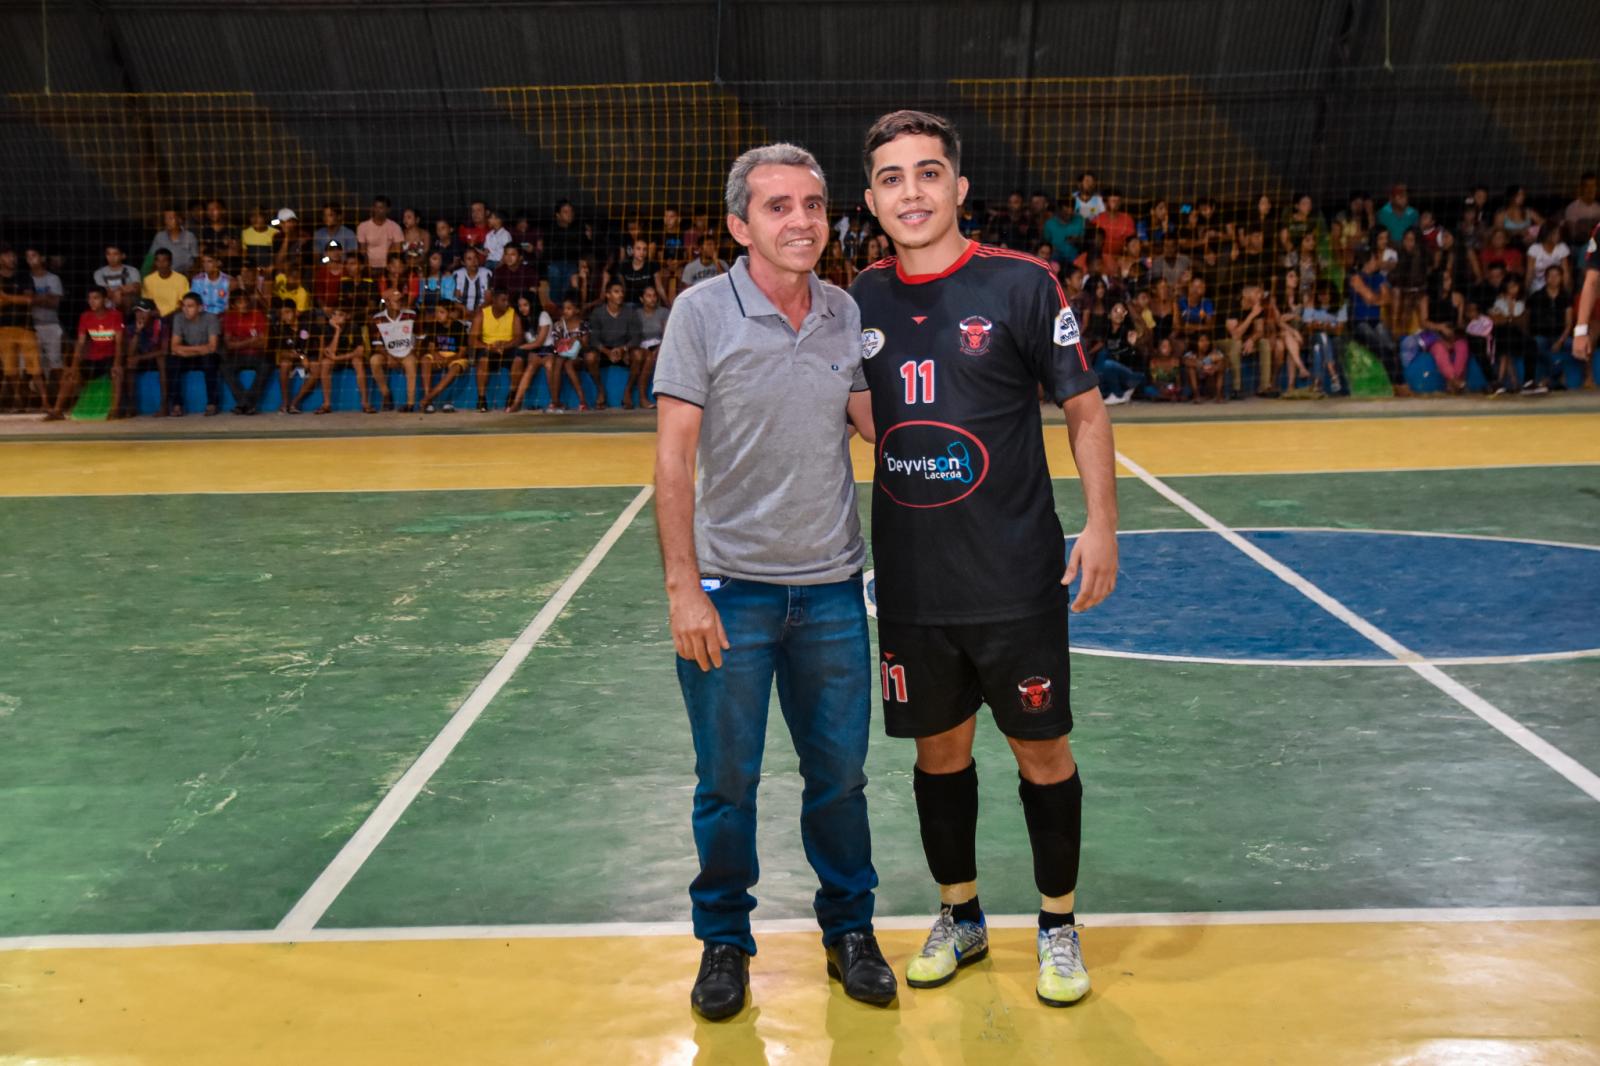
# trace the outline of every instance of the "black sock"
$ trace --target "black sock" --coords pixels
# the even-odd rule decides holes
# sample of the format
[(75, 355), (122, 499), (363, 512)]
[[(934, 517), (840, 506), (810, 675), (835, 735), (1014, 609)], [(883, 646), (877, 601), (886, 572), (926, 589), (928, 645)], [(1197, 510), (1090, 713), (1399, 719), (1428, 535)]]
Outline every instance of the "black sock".
[(1065, 914), (1040, 910), (1038, 917), (1038, 925), (1041, 930), (1048, 931), (1061, 926), (1070, 926), (1075, 924), (1075, 915), (1072, 911)]
[[(1019, 790), (1033, 854), (1036, 886), (1042, 897), (1056, 898), (1073, 893), (1077, 885), (1081, 839), (1082, 786), (1080, 773), (1075, 772), (1073, 776), (1055, 784), (1041, 785), (1019, 778)], [(1070, 921), (1072, 915), (1051, 915), (1052, 922), (1058, 917)], [(1045, 928), (1045, 912), (1041, 912), (1041, 928)]]
[(930, 774), (917, 767), (914, 771), (914, 791), (922, 841), (930, 872), (936, 882), (942, 885), (960, 884), (976, 880), (975, 840), (978, 809), (978, 783), (975, 761), (965, 769), (951, 774)]
[(963, 921), (978, 924), (982, 919), (982, 912), (978, 897), (975, 896), (971, 899), (959, 904), (950, 905), (952, 917), (959, 922)]

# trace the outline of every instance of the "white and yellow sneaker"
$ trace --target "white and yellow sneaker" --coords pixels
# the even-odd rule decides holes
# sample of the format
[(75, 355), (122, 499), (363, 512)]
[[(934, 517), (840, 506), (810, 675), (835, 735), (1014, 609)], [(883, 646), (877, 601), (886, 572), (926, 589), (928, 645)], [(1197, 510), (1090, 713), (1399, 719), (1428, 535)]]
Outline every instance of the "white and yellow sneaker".
[(1045, 1005), (1060, 1007), (1068, 1006), (1082, 999), (1090, 991), (1090, 979), (1083, 962), (1077, 926), (1062, 926), (1049, 931), (1039, 930), (1037, 937), (1039, 968), (1036, 991), (1038, 997)]
[(919, 954), (910, 961), (907, 971), (907, 984), (916, 988), (934, 988), (949, 982), (960, 968), (985, 958), (989, 948), (985, 921), (974, 922), (954, 920), (950, 906), (942, 908)]

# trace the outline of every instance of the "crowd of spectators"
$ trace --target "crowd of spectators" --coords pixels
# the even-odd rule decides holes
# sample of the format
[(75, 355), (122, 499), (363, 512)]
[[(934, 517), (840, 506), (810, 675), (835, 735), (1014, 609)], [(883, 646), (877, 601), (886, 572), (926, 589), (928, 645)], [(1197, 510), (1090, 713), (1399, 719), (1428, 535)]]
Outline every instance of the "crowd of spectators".
[[(1581, 175), (1575, 197), (1546, 217), (1530, 206), (1525, 189), (1514, 185), (1497, 198), (1480, 185), (1460, 199), (1419, 207), (1397, 183), (1380, 205), (1366, 191), (1354, 191), (1330, 218), (1309, 195), (1297, 194), (1281, 206), (1265, 194), (1231, 212), (1210, 198), (1185, 203), (1157, 197), (1131, 212), (1117, 189), (1100, 187), (1093, 172), (1056, 197), (1015, 192), (993, 210), (976, 203), (963, 221), (972, 237), (1035, 255), (1055, 269), (1080, 320), (1082, 334), (1110, 404), (1134, 400), (1220, 402), (1244, 395), (1249, 369), (1257, 396), (1319, 398), (1349, 391), (1347, 369), (1381, 371), (1396, 394), (1407, 394), (1418, 370), (1432, 369), (1451, 395), (1468, 391), (1469, 365), (1478, 365), (1484, 395), (1540, 395), (1566, 387), (1583, 253), (1600, 220), (1595, 174)], [(1574, 375), (1584, 388), (1595, 388), (1593, 364)]]
[[(61, 419), (88, 380), (110, 378), (111, 418), (134, 415), (139, 374), (157, 374), (163, 415), (184, 415), (184, 373), (203, 374), (206, 415), (219, 413), (225, 380), (237, 414), (255, 414), (274, 379), (282, 412), (296, 414), (320, 385), (321, 413), (330, 410), (336, 371), (350, 370), (362, 410), (449, 411), (460, 379), (476, 381), (476, 409), (486, 411), (491, 376), (508, 370), (507, 410), (524, 410), (535, 379), (543, 375), (552, 410), (559, 411), (565, 383), (585, 410), (582, 375), (592, 380), (597, 410), (609, 407), (606, 367), (626, 371), (621, 407), (651, 407), (649, 383), (670, 308), (681, 291), (727, 270), (735, 250), (716, 211), (666, 209), (653, 219), (584, 220), (566, 200), (539, 221), (474, 202), (458, 224), (377, 198), (352, 230), (340, 205), (324, 205), (312, 227), (291, 208), (252, 211), (239, 227), (218, 199), (167, 212), (138, 264), (114, 244), (73, 301), (44, 249), (0, 247), (0, 411), (37, 410)], [(1575, 199), (1546, 217), (1517, 186), (1495, 199), (1481, 186), (1459, 201), (1419, 208), (1397, 184), (1382, 203), (1358, 190), (1329, 218), (1308, 195), (1236, 205), (1158, 198), (1133, 206), (1087, 171), (1057, 197), (1013, 192), (1000, 205), (964, 204), (962, 229), (974, 239), (1036, 255), (1058, 273), (1108, 400), (1219, 402), (1244, 395), (1250, 368), (1257, 396), (1327, 396), (1347, 391), (1347, 370), (1369, 359), (1403, 392), (1414, 361), (1429, 359), (1449, 392), (1464, 392), (1474, 362), (1489, 396), (1564, 388), (1583, 249), (1600, 220), (1595, 175), (1582, 175)], [(841, 287), (894, 248), (861, 205), (841, 215), (817, 272)], [(390, 374), (403, 378), (405, 396), (396, 398)], [(1590, 363), (1581, 385), (1595, 387)]]

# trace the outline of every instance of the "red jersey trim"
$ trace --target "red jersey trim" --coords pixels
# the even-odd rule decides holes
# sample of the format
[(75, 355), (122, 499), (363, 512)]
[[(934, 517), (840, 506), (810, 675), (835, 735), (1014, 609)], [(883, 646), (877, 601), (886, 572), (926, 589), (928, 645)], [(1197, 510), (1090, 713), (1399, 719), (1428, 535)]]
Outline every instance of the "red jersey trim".
[(886, 269), (897, 264), (897, 256), (888, 256), (872, 263), (863, 268), (861, 272), (877, 269)]
[(897, 258), (894, 259), (896, 274), (901, 282), (914, 285), (924, 284), (950, 276), (967, 264), (980, 247), (976, 241), (969, 241), (966, 250), (953, 262), (941, 272), (931, 274), (915, 275), (906, 274)]

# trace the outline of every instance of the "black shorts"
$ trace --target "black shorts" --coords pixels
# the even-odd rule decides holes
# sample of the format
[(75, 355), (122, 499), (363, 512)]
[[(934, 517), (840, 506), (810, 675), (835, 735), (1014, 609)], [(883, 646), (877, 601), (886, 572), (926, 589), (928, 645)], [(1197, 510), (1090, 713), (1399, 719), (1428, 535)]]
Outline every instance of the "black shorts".
[(497, 373), (501, 368), (510, 368), (516, 358), (520, 358), (525, 354), (515, 349), (496, 350), (485, 348), (473, 350), (470, 354), (471, 360), (487, 365), (490, 374)]
[(1019, 739), (1049, 739), (1069, 734), (1072, 727), (1069, 693), (1068, 602), (1064, 596), (1060, 606), (1042, 614), (1012, 621), (936, 626), (913, 625), (879, 620), (880, 675), (886, 732), (893, 737), (923, 737), (945, 732), (973, 717), (981, 703), (989, 704), (1001, 733)]
[(96, 360), (84, 359), (80, 361), (79, 368), (81, 380), (86, 382), (101, 379), (109, 376), (113, 366), (114, 360), (108, 358)]

